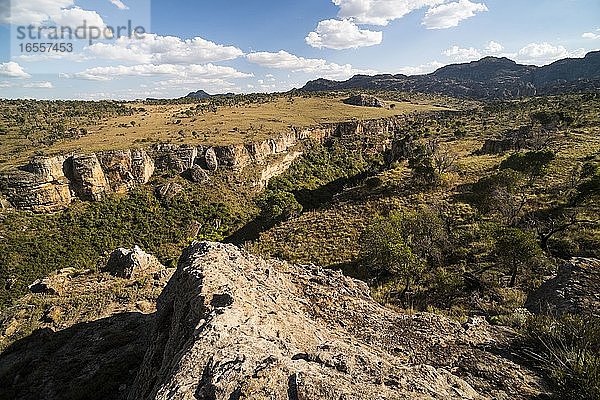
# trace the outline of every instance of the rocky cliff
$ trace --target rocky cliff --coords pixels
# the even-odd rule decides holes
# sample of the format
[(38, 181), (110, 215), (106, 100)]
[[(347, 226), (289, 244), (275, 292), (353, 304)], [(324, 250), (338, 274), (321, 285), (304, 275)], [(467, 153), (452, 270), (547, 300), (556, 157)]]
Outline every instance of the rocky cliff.
[(429, 314), (403, 315), (383, 307), (372, 301), (367, 284), (315, 266), (297, 266), (274, 260), (263, 260), (233, 246), (206, 242), (196, 242), (183, 253), (176, 272), (159, 299), (154, 331), (149, 336), (149, 346), (136, 378), (127, 389), (127, 399), (291, 399), (517, 399), (532, 398), (544, 392), (542, 381), (531, 371), (502, 356), (502, 349), (510, 340), (510, 335), (475, 318), (463, 326), (444, 317)]
[(223, 168), (235, 174), (250, 166), (257, 166), (259, 171), (255, 184), (262, 189), (271, 178), (285, 172), (291, 163), (303, 153), (293, 149), (303, 140), (311, 139), (323, 142), (335, 138), (353, 146), (360, 146), (368, 151), (383, 152), (391, 147), (392, 138), (400, 125), (401, 117), (369, 121), (352, 121), (302, 129), (292, 128), (287, 132), (267, 140), (245, 144), (218, 146), (166, 144), (157, 144), (144, 149), (105, 151), (88, 154), (73, 154), (51, 157), (36, 157), (26, 165), (0, 175), (0, 193), (14, 208), (39, 212), (52, 212), (64, 209), (75, 199), (98, 201), (110, 193), (123, 193), (136, 186), (148, 183), (154, 174), (172, 171), (185, 176), (195, 177), (194, 181), (204, 181), (210, 172)]

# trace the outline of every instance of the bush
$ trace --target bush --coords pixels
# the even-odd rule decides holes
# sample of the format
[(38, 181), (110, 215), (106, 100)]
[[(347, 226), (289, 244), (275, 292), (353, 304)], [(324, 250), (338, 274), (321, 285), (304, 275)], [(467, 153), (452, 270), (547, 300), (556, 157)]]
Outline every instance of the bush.
[(500, 165), (501, 170), (509, 169), (523, 173), (533, 178), (541, 176), (544, 174), (549, 163), (555, 159), (555, 153), (551, 151), (530, 151), (523, 153), (517, 153), (513, 154), (503, 161)]
[(256, 203), (260, 210), (260, 217), (265, 220), (271, 222), (278, 222), (287, 220), (299, 215), (302, 211), (302, 206), (291, 193), (279, 190), (268, 190), (256, 199)]

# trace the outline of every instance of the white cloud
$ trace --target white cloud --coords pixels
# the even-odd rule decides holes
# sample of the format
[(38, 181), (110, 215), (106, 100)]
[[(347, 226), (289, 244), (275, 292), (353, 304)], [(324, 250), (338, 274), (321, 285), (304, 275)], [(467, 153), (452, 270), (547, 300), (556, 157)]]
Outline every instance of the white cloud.
[(572, 52), (568, 51), (564, 46), (560, 45), (556, 46), (546, 42), (541, 43), (531, 43), (522, 48), (518, 53), (518, 57), (519, 61), (540, 65), (552, 62), (563, 58), (580, 56), (586, 51), (583, 49), (579, 49)]
[(482, 58), (480, 51), (472, 47), (466, 48), (461, 48), (455, 45), (442, 52), (442, 54), (450, 58), (454, 61), (459, 62), (473, 61)]
[(430, 8), (427, 12), (423, 20), (423, 25), (425, 25), (427, 29), (445, 29), (458, 26), (461, 21), (475, 16), (479, 12), (484, 12), (489, 10), (484, 3), (474, 3), (468, 0), (460, 0), (460, 1), (440, 5)]
[(328, 62), (322, 59), (309, 59), (296, 56), (282, 50), (276, 53), (264, 52), (259, 52), (251, 53), (246, 56), (249, 62), (268, 68), (283, 69), (291, 70), (293, 72), (301, 72), (325, 78), (336, 79), (341, 79), (348, 78), (357, 74), (376, 74), (375, 70), (364, 70), (356, 69), (350, 64), (341, 65)]
[(127, 10), (130, 8), (124, 4), (121, 0), (108, 0), (119, 9), (122, 10)]
[(60, 26), (77, 27), (82, 26), (84, 21), (88, 27), (97, 27), (103, 29), (106, 25), (101, 16), (95, 11), (85, 10), (78, 7), (74, 7), (66, 9), (62, 9), (57, 13), (50, 16), (53, 21)]
[(230, 67), (209, 64), (201, 65), (194, 64), (188, 65), (164, 64), (159, 65), (149, 64), (144, 65), (96, 67), (74, 74), (62, 74), (61, 77), (68, 78), (75, 78), (88, 80), (107, 81), (118, 78), (131, 77), (145, 77), (162, 76), (168, 78), (174, 78), (191, 80), (200, 79), (214, 79), (245, 78), (252, 77), (252, 74), (244, 73)]
[(494, 41), (490, 41), (486, 46), (484, 50), (485, 54), (489, 54), (491, 55), (500, 53), (504, 50), (504, 46), (499, 43)]
[(217, 44), (199, 37), (183, 40), (179, 37), (169, 36), (162, 36), (154, 34), (146, 34), (141, 38), (120, 37), (111, 44), (97, 43), (85, 48), (89, 53), (99, 58), (144, 64), (155, 63), (153, 64), (201, 63), (222, 61), (234, 59), (243, 55), (242, 51), (236, 47)]
[(51, 82), (45, 81), (47, 82), (34, 82), (25, 84), (21, 87), (26, 88), (31, 88), (46, 89), (50, 89), (54, 88), (53, 84)]
[(446, 65), (437, 61), (433, 61), (428, 63), (417, 66), (409, 66), (403, 67), (398, 69), (398, 73), (406, 75), (418, 75), (427, 74), (433, 72), (443, 66)]
[(82, 25), (85, 20), (87, 25), (102, 28), (106, 26), (102, 18), (96, 11), (86, 10), (74, 5), (74, 0), (45, 0), (11, 1), (3, 0), (0, 10), (0, 23), (19, 25), (31, 25), (38, 26), (47, 21), (52, 20), (57, 24), (62, 26), (77, 27)]
[(41, 0), (17, 1), (3, 0), (0, 10), (0, 23), (22, 25), (26, 25), (31, 24), (38, 25), (47, 20), (51, 17), (56, 16), (61, 14), (61, 10), (70, 7), (74, 5), (74, 0)]
[(340, 9), (338, 16), (343, 19), (350, 19), (359, 24), (368, 24), (385, 26), (392, 21), (403, 17), (411, 12), (422, 8), (435, 6), (443, 3), (447, 0), (332, 0)]
[(587, 32), (582, 34), (582, 38), (594, 40), (596, 40), (600, 39), (600, 29), (596, 29), (598, 30), (594, 31), (599, 33), (589, 32)]
[(343, 49), (355, 48), (371, 46), (381, 44), (383, 35), (382, 32), (372, 31), (360, 28), (348, 19), (340, 20), (331, 19), (319, 22), (315, 31), (309, 33), (305, 39), (306, 43), (313, 47), (320, 48)]
[(5, 63), (0, 63), (0, 76), (4, 77), (17, 78), (21, 78), (23, 79), (32, 77), (17, 63), (15, 62), (9, 62)]

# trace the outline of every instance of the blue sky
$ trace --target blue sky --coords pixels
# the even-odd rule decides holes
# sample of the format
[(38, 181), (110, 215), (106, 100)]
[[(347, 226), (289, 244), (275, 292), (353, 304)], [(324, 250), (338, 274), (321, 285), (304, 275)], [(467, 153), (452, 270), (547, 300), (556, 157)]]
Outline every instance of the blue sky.
[[(225, 0), (217, 1), (143, 0), (0, 0), (0, 96), (9, 98), (130, 99), (152, 97), (180, 97), (193, 90), (204, 89), (210, 93), (283, 91), (302, 86), (308, 80), (320, 77), (342, 80), (358, 73), (391, 73), (422, 74), (451, 63), (472, 61), (488, 55), (508, 57), (522, 63), (543, 65), (565, 57), (582, 57), (586, 52), (600, 49), (600, 2), (596, 0)], [(70, 40), (58, 40), (48, 37), (37, 40), (18, 37), (18, 27), (38, 26), (79, 27), (84, 20), (90, 26), (105, 30), (125, 24), (128, 20), (148, 32), (138, 37), (109, 35), (103, 39), (72, 41), (73, 51), (34, 53), (30, 45), (39, 41), (66, 45)]]

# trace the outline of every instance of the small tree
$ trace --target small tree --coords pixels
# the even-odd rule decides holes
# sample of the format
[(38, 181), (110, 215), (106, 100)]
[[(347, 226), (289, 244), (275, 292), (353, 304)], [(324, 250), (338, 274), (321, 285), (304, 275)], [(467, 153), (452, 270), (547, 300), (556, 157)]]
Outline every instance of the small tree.
[(361, 237), (361, 258), (372, 270), (382, 278), (389, 277), (401, 279), (404, 283), (404, 287), (403, 294), (409, 291), (411, 286), (415, 281), (419, 280), (425, 268), (425, 261), (419, 257), (413, 251), (405, 241), (403, 231), (403, 222), (401, 217), (397, 214), (393, 214), (388, 218), (379, 218), (372, 224), (367, 229)]
[(427, 146), (423, 144), (417, 144), (414, 148), (408, 162), (408, 166), (413, 170), (413, 177), (419, 182), (430, 185), (436, 182), (438, 177), (433, 158)]
[(498, 215), (507, 225), (514, 225), (520, 216), (528, 198), (528, 187), (522, 181), (524, 180), (522, 174), (511, 169), (507, 169), (499, 171), (493, 175), (482, 178), (473, 185), (474, 204), (481, 213), (489, 213)]
[(543, 254), (534, 235), (516, 228), (504, 228), (499, 231), (495, 246), (497, 259), (499, 265), (508, 271), (511, 277), (509, 286), (513, 287), (516, 285), (518, 274), (528, 266), (534, 263), (536, 258), (541, 257)]

